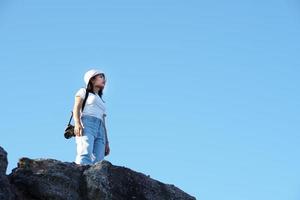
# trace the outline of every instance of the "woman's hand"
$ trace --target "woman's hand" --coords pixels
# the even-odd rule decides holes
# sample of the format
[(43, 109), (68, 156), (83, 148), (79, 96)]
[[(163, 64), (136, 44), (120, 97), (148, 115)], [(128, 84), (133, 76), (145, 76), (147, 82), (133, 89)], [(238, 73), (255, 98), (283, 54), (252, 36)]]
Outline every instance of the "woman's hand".
[(105, 146), (105, 156), (106, 156), (110, 153), (110, 149), (108, 141)]
[(80, 123), (75, 123), (75, 125), (74, 132), (76, 136), (82, 136), (83, 127), (82, 126)]

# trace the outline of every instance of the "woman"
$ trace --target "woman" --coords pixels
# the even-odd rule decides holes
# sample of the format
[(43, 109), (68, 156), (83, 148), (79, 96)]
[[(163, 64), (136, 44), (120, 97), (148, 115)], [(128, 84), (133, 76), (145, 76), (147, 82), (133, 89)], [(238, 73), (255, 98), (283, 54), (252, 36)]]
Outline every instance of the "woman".
[[(104, 156), (108, 155), (110, 151), (105, 122), (106, 111), (104, 103), (105, 103), (102, 98), (103, 90), (105, 86), (106, 80), (104, 72), (100, 70), (92, 69), (85, 73), (84, 78), (86, 88), (79, 89), (75, 95), (75, 101), (73, 110), (75, 125), (74, 131), (76, 136), (75, 137), (77, 148), (77, 153), (75, 163), (85, 165), (89, 164), (90, 165), (104, 159)], [(81, 111), (84, 100), (86, 96), (86, 91), (88, 94), (83, 111)]]

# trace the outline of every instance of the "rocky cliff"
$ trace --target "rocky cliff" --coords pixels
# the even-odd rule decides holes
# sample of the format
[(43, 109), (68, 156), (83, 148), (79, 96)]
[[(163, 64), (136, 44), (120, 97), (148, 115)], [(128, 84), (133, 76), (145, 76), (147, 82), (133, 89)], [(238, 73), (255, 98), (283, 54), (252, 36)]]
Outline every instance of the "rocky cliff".
[(98, 199), (105, 200), (125, 200), (129, 199), (140, 200), (195, 200), (195, 197), (189, 195), (172, 184), (165, 184), (148, 176), (125, 167), (112, 165), (109, 161), (103, 160), (92, 166), (81, 166), (74, 163), (64, 162), (52, 159), (35, 159), (23, 158), (19, 159), (17, 168), (13, 169), (11, 174), (6, 175), (6, 169), (8, 164), (6, 151), (0, 147), (0, 200), (94, 200)]

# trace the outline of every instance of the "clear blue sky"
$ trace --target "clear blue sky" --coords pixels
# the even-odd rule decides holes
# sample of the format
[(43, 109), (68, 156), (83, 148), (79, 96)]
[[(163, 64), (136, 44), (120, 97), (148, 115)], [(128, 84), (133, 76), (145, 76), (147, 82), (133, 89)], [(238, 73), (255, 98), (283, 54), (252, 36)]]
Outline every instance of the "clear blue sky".
[(300, 62), (300, 3), (295, 0), (202, 1), (136, 0), (95, 1), (53, 0), (46, 1), (34, 0), (0, 0), (0, 74), (2, 115), (0, 130), (1, 138), (0, 143), (8, 152), (9, 164), (8, 173), (15, 167), (19, 158), (23, 156), (34, 158), (51, 158), (72, 162), (75, 157), (75, 141), (64, 139), (63, 132), (73, 105), (75, 91), (84, 86), (83, 73), (92, 67), (98, 67), (106, 72), (108, 80), (104, 95), (108, 111), (107, 122), (111, 153), (106, 159), (116, 165), (125, 166), (148, 175), (163, 182), (173, 184), (201, 200), (300, 200), (300, 130), (299, 126), (300, 100), (299, 88)]

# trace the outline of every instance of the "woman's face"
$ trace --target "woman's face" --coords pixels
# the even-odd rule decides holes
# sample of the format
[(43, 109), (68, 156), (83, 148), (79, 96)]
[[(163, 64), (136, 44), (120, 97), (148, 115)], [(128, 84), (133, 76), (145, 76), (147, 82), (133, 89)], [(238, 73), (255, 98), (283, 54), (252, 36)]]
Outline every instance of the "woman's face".
[(104, 88), (105, 86), (106, 81), (105, 79), (105, 75), (103, 74), (98, 74), (100, 75), (96, 75), (94, 81), (93, 79), (93, 84), (95, 87)]

